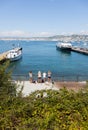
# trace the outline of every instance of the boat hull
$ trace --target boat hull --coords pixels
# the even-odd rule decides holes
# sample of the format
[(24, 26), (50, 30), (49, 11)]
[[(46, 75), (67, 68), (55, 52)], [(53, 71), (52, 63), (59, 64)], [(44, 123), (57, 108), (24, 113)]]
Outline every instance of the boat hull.
[(71, 51), (71, 48), (64, 47), (60, 47), (56, 46), (57, 50), (66, 51)]
[(10, 61), (16, 61), (22, 58), (22, 54), (18, 56), (13, 58), (10, 58)]

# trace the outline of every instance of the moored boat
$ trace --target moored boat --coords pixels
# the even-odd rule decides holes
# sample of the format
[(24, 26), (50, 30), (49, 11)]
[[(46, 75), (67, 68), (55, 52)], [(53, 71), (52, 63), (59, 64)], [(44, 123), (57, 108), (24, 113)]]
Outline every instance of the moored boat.
[(22, 47), (18, 47), (16, 48), (15, 48), (9, 51), (6, 57), (6, 59), (9, 59), (11, 61), (15, 61), (19, 60), (22, 56)]
[(62, 50), (71, 51), (72, 47), (71, 43), (57, 43), (56, 46), (56, 48)]

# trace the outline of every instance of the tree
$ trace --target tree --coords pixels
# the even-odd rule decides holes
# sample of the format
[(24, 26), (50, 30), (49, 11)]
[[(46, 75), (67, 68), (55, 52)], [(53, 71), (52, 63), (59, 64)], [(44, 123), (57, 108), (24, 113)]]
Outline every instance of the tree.
[(11, 78), (11, 71), (8, 72), (7, 69), (9, 65), (9, 61), (6, 62), (2, 64), (0, 64), (0, 101), (5, 100), (10, 97), (13, 96), (15, 96), (16, 92), (16, 88), (15, 84), (12, 83)]

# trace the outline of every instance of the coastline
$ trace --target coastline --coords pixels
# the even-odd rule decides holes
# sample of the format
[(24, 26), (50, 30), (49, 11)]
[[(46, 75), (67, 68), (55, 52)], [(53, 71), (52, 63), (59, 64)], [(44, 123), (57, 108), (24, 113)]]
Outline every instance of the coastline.
[(57, 41), (67, 42), (65, 41), (69, 42), (73, 42), (77, 41), (78, 42), (83, 41), (84, 42), (88, 42), (88, 33), (87, 35), (85, 34), (75, 34), (75, 33), (71, 35), (61, 35), (57, 34), (59, 35), (45, 36), (47, 37), (41, 36), (43, 37), (39, 36), (33, 36), (29, 37), (31, 36), (25, 37), (24, 36), (22, 37), (16, 36), (18, 37), (12, 36), (14, 37), (8, 36), (4, 36), (0, 37), (0, 40), (7, 40), (5, 41), (12, 40), (20, 40), (33, 41), (55, 41), (59, 42)]

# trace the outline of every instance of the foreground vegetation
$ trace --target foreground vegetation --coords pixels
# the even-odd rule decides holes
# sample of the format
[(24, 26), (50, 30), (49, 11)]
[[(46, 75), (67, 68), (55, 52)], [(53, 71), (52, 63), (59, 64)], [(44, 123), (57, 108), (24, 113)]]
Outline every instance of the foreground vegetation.
[(65, 88), (58, 91), (51, 90), (47, 90), (37, 91), (31, 94), (27, 97), (22, 97), (21, 95), (23, 94), (17, 94), (16, 91), (16, 87), (15, 85), (11, 83), (9, 73), (6, 73), (6, 65), (2, 67), (0, 67), (0, 113), (0, 130), (88, 130), (88, 90), (86, 87), (84, 90), (80, 90), (80, 91), (76, 93), (73, 91), (67, 91), (67, 89)]

